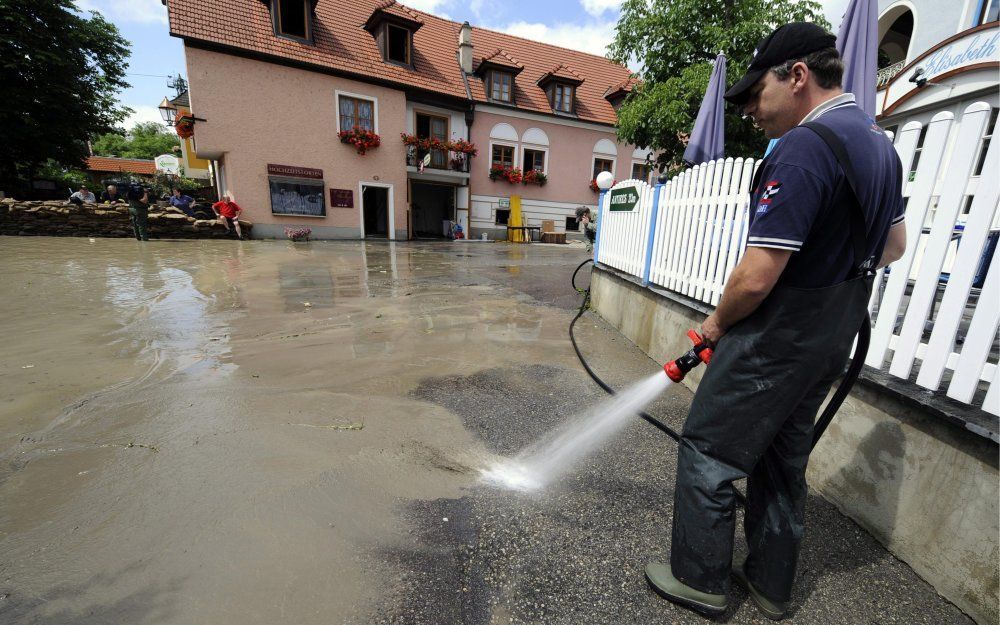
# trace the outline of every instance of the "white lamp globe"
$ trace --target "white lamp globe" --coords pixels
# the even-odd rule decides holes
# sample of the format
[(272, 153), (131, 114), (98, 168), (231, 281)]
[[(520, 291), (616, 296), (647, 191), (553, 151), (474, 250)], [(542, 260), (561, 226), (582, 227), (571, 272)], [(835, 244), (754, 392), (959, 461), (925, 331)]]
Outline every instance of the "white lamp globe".
[(607, 171), (603, 171), (598, 174), (596, 179), (596, 183), (599, 189), (605, 191), (609, 189), (613, 186), (614, 182), (614, 177), (612, 173)]

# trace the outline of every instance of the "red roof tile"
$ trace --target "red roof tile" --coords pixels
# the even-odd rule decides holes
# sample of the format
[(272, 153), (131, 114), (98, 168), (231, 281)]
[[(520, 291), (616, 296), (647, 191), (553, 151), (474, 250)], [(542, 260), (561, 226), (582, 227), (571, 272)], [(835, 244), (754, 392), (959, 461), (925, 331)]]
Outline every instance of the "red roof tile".
[(131, 173), (145, 175), (154, 175), (156, 171), (154, 160), (135, 159), (129, 159), (113, 157), (89, 156), (86, 163), (88, 171), (103, 172), (114, 172)]
[(508, 53), (502, 49), (498, 48), (493, 54), (485, 57), (481, 60), (480, 65), (486, 64), (490, 64), (498, 66), (505, 66), (510, 67), (519, 71), (525, 67)]
[(543, 85), (548, 81), (562, 79), (570, 83), (578, 85), (583, 83), (584, 79), (578, 74), (571, 69), (562, 64), (547, 72), (539, 79), (538, 84)]
[[(275, 36), (267, 3), (244, 0), (167, 0), (171, 34), (192, 42), (241, 53), (316, 66), (324, 70), (351, 74), (360, 78), (420, 89), (465, 100), (466, 96), (464, 81), (456, 56), (460, 24), (386, 0), (317, 0), (312, 44)], [(571, 67), (584, 82), (576, 90), (576, 116), (582, 120), (610, 124), (615, 123), (615, 111), (604, 96), (608, 89), (629, 79), (629, 70), (605, 58), (485, 29), (473, 27), (474, 67), (501, 50), (511, 58), (527, 59), (514, 84), (514, 104), (519, 108), (535, 112), (552, 113), (545, 93), (537, 84), (541, 77), (557, 66)], [(383, 62), (373, 36), (361, 28), (379, 8), (423, 21), (423, 26), (413, 34), (413, 68)], [(482, 80), (470, 76), (469, 82), (473, 100), (488, 103)]]

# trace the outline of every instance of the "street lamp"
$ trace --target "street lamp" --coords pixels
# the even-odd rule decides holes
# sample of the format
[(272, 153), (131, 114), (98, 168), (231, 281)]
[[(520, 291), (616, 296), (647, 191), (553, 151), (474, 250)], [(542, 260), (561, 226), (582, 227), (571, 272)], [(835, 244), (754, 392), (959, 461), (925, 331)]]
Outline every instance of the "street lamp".
[(177, 115), (177, 109), (165, 96), (158, 108), (164, 121), (170, 126), (173, 126)]
[(596, 183), (600, 191), (597, 212), (597, 230), (593, 249), (594, 255), (594, 263), (597, 264), (599, 258), (598, 254), (601, 234), (601, 225), (604, 220), (602, 213), (605, 198), (607, 191), (615, 184), (614, 176), (611, 172), (603, 171), (596, 176)]

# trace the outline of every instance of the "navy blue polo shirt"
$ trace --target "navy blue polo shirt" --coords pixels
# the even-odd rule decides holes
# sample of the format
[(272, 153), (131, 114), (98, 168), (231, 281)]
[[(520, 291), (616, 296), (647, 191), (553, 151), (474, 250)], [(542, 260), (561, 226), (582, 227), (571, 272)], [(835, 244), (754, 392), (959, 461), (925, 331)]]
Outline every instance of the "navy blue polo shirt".
[[(750, 226), (747, 245), (792, 250), (792, 254), (777, 284), (801, 288), (817, 288), (839, 284), (849, 276), (855, 263), (850, 234), (850, 214), (845, 208), (852, 197), (852, 190), (835, 156), (820, 136), (808, 128), (797, 126), (784, 135), (763, 163), (758, 185), (752, 192), (749, 208)], [(891, 225), (903, 221), (904, 213), (897, 153), (888, 138), (853, 101), (852, 96), (840, 96), (829, 109), (806, 117), (828, 126), (843, 142), (854, 166), (858, 196), (866, 218), (868, 259), (880, 260)]]

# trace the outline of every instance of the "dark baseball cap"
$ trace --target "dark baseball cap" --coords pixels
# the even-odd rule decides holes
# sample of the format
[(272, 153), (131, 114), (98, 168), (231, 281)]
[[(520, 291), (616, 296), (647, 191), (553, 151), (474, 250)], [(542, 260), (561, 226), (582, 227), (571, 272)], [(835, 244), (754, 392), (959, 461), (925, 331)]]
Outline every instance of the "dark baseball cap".
[(731, 88), (725, 93), (724, 98), (731, 103), (739, 105), (748, 101), (750, 89), (771, 68), (792, 59), (798, 59), (816, 51), (835, 47), (836, 37), (819, 26), (808, 22), (792, 22), (779, 27), (763, 39), (758, 45), (754, 53), (754, 58), (744, 76)]

